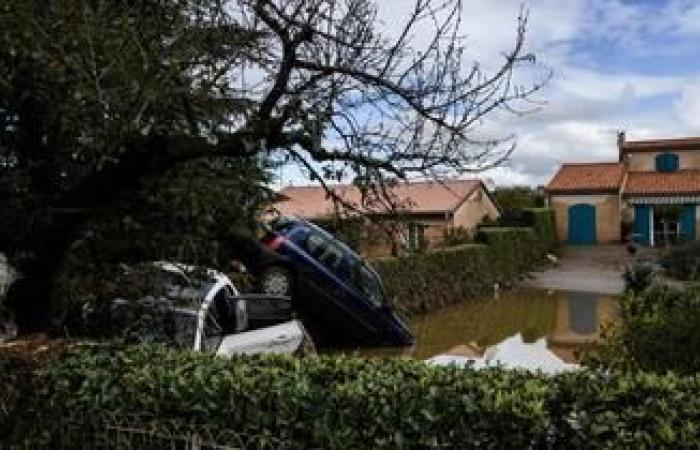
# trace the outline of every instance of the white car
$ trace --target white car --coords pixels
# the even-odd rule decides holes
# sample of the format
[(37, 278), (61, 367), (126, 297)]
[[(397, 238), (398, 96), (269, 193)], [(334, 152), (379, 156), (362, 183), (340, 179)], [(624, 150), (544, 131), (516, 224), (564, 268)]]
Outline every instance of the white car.
[[(269, 353), (288, 354), (308, 350), (309, 339), (301, 322), (293, 318), (290, 299), (286, 297), (263, 295), (241, 295), (227, 276), (210, 269), (200, 269), (184, 265), (165, 262), (150, 263), (164, 276), (165, 295), (156, 297), (150, 296), (135, 302), (120, 300), (115, 301), (115, 311), (127, 312), (127, 305), (147, 306), (150, 312), (156, 310), (159, 321), (148, 323), (150, 340), (199, 351), (211, 352), (224, 356), (239, 354), (258, 354)], [(141, 317), (127, 317), (123, 314), (115, 314), (129, 325), (139, 323)]]

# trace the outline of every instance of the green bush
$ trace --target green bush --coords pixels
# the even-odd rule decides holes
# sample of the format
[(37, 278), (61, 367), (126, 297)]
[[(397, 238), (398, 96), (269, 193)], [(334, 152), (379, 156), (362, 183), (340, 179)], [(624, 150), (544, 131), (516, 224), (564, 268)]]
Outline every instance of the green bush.
[(667, 270), (670, 275), (679, 279), (686, 280), (700, 280), (700, 241), (694, 241), (678, 246), (672, 248), (667, 255), (662, 258), (660, 262)]
[[(151, 429), (174, 424), (184, 434), (206, 428), (284, 441), (288, 448), (358, 449), (363, 448), (611, 448), (687, 446), (697, 445), (700, 419), (700, 378), (669, 375), (582, 372), (555, 377), (494, 369), (479, 371), (449, 367), (434, 367), (415, 360), (371, 360), (340, 356), (300, 358), (273, 356), (242, 357), (228, 360), (204, 354), (167, 350), (160, 347), (139, 346), (124, 349), (104, 348), (70, 353), (23, 380), (34, 387), (24, 391), (23, 408), (10, 413), (12, 433), (3, 434), (6, 445), (21, 442), (27, 448), (37, 448), (60, 437), (67, 425), (75, 429), (117, 417), (139, 415), (143, 424)], [(127, 446), (129, 436), (124, 434), (119, 442)]]
[(555, 221), (553, 209), (547, 208), (530, 208), (523, 210), (526, 219), (525, 219), (529, 226), (533, 228), (535, 234), (541, 241), (549, 246), (549, 250), (553, 246), (556, 238)]
[(531, 271), (542, 259), (543, 255), (551, 248), (552, 239), (546, 239), (546, 226), (539, 224), (537, 228), (523, 227), (481, 227), (477, 238), (481, 243), (442, 248), (420, 254), (415, 254), (399, 257), (376, 258), (370, 261), (381, 277), (390, 298), (394, 299), (396, 305), (401, 312), (408, 314), (421, 313), (463, 301), (471, 297), (492, 291), (495, 283), (507, 285), (512, 283), (524, 274)]
[(497, 268), (489, 266), (489, 250), (487, 246), (476, 244), (471, 244), (423, 253), (399, 257), (388, 257), (373, 259), (371, 264), (381, 276), (388, 296), (394, 300), (396, 306), (402, 313), (411, 314), (424, 312), (440, 308), (466, 299), (482, 292), (493, 286), (498, 274)]
[(687, 374), (696, 374), (700, 369), (700, 291), (693, 289), (682, 291), (657, 282), (641, 292), (629, 292), (620, 302), (620, 322), (607, 332), (604, 343), (598, 350), (592, 362), (612, 367), (640, 369), (662, 373), (669, 371)]
[(626, 290), (636, 293), (640, 293), (650, 286), (656, 280), (656, 273), (653, 266), (647, 263), (636, 262), (630, 265), (626, 266), (623, 275)]

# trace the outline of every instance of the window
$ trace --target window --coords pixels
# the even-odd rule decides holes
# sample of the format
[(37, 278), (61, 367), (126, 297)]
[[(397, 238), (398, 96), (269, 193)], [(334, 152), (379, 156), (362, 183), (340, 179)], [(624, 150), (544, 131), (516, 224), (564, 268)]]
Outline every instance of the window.
[(425, 244), (425, 232), (426, 226), (422, 224), (410, 223), (408, 231), (408, 247), (410, 251), (418, 251), (424, 248)]
[(383, 304), (383, 292), (379, 281), (376, 275), (363, 264), (362, 262), (358, 260), (352, 266), (352, 272), (351, 270), (353, 284), (376, 306), (379, 307)]
[(675, 171), (679, 169), (679, 158), (677, 154), (671, 153), (663, 153), (656, 156), (655, 161), (656, 170), (659, 172), (671, 172)]
[(309, 235), (305, 245), (306, 249), (311, 256), (322, 264), (335, 272), (339, 272), (344, 255), (342, 248), (323, 236), (312, 232)]

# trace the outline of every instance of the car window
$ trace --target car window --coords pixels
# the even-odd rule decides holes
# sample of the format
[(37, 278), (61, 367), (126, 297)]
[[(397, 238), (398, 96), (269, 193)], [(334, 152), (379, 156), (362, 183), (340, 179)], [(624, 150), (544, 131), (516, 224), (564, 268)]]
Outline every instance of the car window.
[(336, 273), (340, 271), (343, 260), (345, 255), (342, 248), (322, 235), (317, 233), (311, 232), (308, 237), (304, 246), (307, 252), (318, 261), (325, 266)]
[(306, 241), (309, 234), (308, 231), (302, 228), (297, 228), (288, 235), (288, 239), (293, 243), (297, 245), (302, 246)]
[(355, 287), (359, 290), (374, 304), (378, 307), (382, 305), (384, 296), (380, 283), (376, 275), (361, 262), (357, 261), (353, 266), (351, 270), (352, 280)]

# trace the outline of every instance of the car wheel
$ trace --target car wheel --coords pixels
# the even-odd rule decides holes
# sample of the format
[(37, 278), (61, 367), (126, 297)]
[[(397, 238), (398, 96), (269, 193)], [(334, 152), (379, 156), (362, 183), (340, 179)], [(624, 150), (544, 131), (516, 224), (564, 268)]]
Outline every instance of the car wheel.
[(260, 277), (260, 286), (263, 293), (271, 295), (291, 295), (292, 289), (292, 275), (290, 271), (284, 268), (277, 266), (272, 266), (263, 271)]

